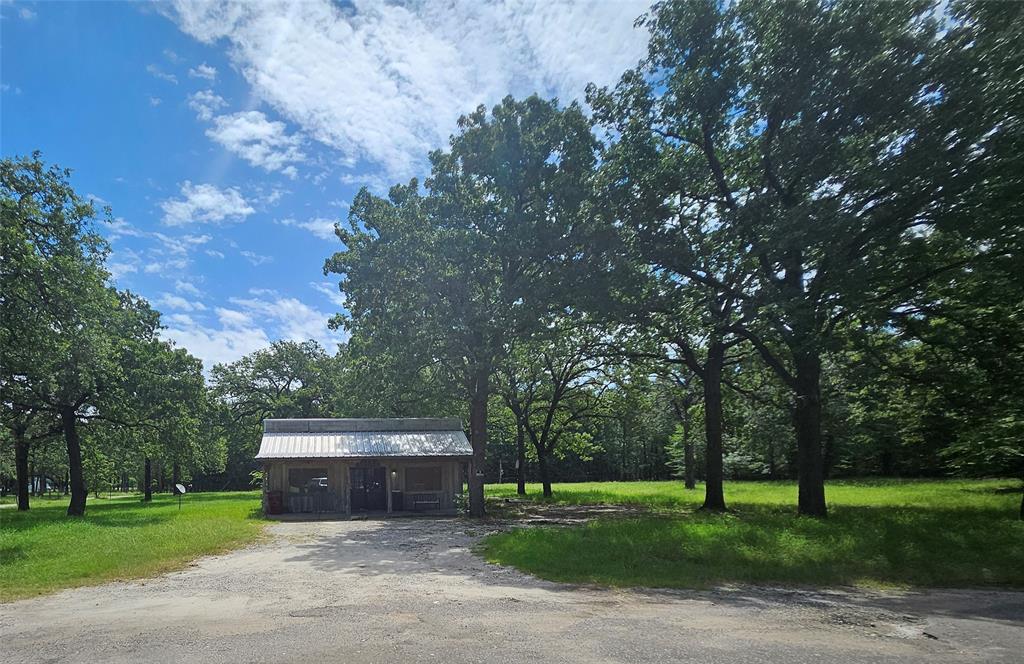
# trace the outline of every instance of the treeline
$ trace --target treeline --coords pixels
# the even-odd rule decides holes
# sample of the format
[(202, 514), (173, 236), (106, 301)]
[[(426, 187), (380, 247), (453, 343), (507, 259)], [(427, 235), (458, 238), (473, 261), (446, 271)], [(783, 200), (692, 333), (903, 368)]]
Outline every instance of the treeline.
[(1022, 193), (1022, 7), (1015, 3), (693, 2), (659, 2), (638, 23), (651, 34), (648, 56), (611, 88), (588, 87), (585, 108), (539, 98), (511, 99), (463, 117), (447, 149), (431, 152), (429, 177), (393, 187), (385, 198), (361, 191), (338, 235), (346, 247), (327, 261), (324, 272), (340, 275), (348, 312), (334, 321), (352, 331), (349, 352), (394, 404), (422, 393), (448, 393), (464, 402), (474, 454), (469, 481), (472, 514), (483, 514), (483, 479), (494, 476), (495, 441), (501, 463), (532, 457), (547, 494), (551, 477), (659, 477), (669, 467), (701, 466), (708, 510), (723, 510), (725, 476), (797, 477), (800, 514), (825, 516), (825, 475), (838, 473), (941, 474), (953, 472), (1021, 474), (1024, 468)]
[(6, 492), (13, 481), (20, 509), (28, 509), (30, 488), (38, 492), (57, 489), (70, 494), (68, 516), (84, 515), (88, 492), (132, 486), (142, 488), (149, 499), (153, 467), (174, 482), (182, 481), (182, 472), (223, 465), (224, 441), (207, 425), (215, 408), (205, 387), (201, 361), (158, 337), (159, 315), (142, 297), (113, 287), (104, 265), (108, 249), (95, 224), (110, 219), (110, 213), (79, 197), (68, 184), (69, 171), (45, 166), (38, 155), (0, 161), (0, 205), (2, 209), (2, 256), (0, 310), (0, 379), (2, 415), (0, 478)]
[(331, 322), (352, 335), (334, 354), (312, 343), (280, 342), (230, 364), (214, 366), (204, 387), (199, 361), (155, 337), (160, 318), (141, 298), (111, 288), (102, 265), (106, 248), (89, 224), (97, 212), (71, 192), (63, 172), (44, 169), (37, 158), (3, 162), (3, 448), (1, 472), (27, 487), (28, 464), (68, 480), (73, 515), (82, 513), (87, 487), (125, 486), (149, 464), (208, 489), (250, 487), (263, 417), (458, 416), (466, 423), (474, 452), (469, 478), (471, 513), (484, 514), (483, 481), (562, 480), (679, 478), (689, 486), (705, 481), (705, 509), (725, 510), (723, 483), (732, 478), (797, 478), (800, 514), (825, 516), (825, 478), (840, 476), (1024, 475), (1024, 194), (1022, 92), (1024, 7), (1014, 3), (883, 3), (663, 2), (639, 21), (651, 35), (648, 56), (611, 88), (588, 87), (586, 107), (533, 97), (503, 101), (462, 118), (447, 148), (429, 154), (429, 177), (393, 187), (385, 198), (361, 190), (337, 233), (345, 248), (327, 260), (324, 273), (338, 275), (348, 309)]

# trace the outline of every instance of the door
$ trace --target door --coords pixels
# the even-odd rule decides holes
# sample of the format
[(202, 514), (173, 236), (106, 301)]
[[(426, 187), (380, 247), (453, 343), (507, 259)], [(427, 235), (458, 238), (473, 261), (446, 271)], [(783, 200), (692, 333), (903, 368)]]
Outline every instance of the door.
[(381, 466), (371, 467), (350, 467), (351, 495), (351, 508), (353, 512), (357, 511), (386, 510), (387, 504), (385, 467)]

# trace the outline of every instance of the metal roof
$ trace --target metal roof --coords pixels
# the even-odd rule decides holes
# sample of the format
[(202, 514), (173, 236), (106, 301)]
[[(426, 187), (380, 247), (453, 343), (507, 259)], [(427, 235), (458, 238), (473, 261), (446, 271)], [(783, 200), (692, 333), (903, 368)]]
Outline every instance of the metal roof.
[(458, 419), (401, 418), (397, 419), (319, 419), (265, 420), (263, 437), (256, 459), (347, 458), (384, 457), (471, 457), (472, 449)]
[(295, 418), (291, 419), (264, 419), (264, 433), (344, 432), (391, 431), (462, 431), (461, 421), (456, 418)]

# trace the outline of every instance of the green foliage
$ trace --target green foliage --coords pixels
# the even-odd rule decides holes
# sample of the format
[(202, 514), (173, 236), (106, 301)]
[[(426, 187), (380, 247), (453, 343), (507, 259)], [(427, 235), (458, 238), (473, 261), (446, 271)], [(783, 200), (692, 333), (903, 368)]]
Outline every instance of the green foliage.
[[(83, 515), (90, 481), (95, 489), (106, 488), (144, 457), (158, 454), (174, 463), (187, 462), (203, 466), (218, 464), (218, 444), (200, 436), (207, 403), (200, 361), (158, 339), (159, 315), (143, 298), (110, 287), (104, 264), (108, 248), (94, 228), (98, 215), (92, 204), (80, 198), (70, 185), (70, 171), (44, 165), (38, 152), (29, 157), (0, 160), (0, 205), (3, 214), (2, 249), (3, 260), (0, 336), (3, 421), (17, 446), (40, 442), (60, 431), (64, 436), (67, 451), (64, 462), (46, 461), (45, 472), (68, 470), (71, 498), (68, 515)], [(107, 208), (100, 219), (108, 222), (112, 214)]]
[[(541, 328), (547, 315), (566, 299), (559, 277), (575, 223), (583, 218), (597, 146), (588, 121), (576, 104), (564, 109), (534, 95), (520, 102), (508, 97), (488, 113), (484, 106), (459, 121), (460, 132), (451, 139), (449, 150), (430, 153), (431, 171), (422, 195), (418, 180), (392, 188), (386, 200), (363, 190), (354, 199), (347, 228), (338, 230), (346, 249), (326, 261), (325, 272), (340, 274), (350, 316), (335, 323), (348, 325), (372, 353), (409, 376), (434, 375), (446, 393), (460, 395), (469, 402), (470, 439), (474, 449), (474, 463), (482, 472), (486, 451), (486, 413), (494, 371), (509, 344)], [(474, 471), (469, 478), (474, 514), (482, 514), (482, 487)]]

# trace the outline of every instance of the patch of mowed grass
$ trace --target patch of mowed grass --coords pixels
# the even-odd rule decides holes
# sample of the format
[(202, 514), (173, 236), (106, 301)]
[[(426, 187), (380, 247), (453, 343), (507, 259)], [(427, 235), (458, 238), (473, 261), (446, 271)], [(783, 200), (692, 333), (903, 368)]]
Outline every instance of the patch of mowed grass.
[[(785, 585), (938, 586), (954, 587), (989, 585), (1024, 586), (1024, 523), (1018, 520), (1020, 482), (1012, 481), (830, 481), (826, 490), (831, 515), (825, 520), (795, 517), (796, 487), (794, 483), (728, 482), (725, 498), (733, 511), (724, 515), (699, 513), (703, 490), (687, 491), (677, 482), (599, 483), (555, 485), (553, 502), (575, 504), (638, 504), (653, 508), (651, 517), (601, 519), (579, 527), (539, 527), (518, 529), (488, 537), (479, 548), (488, 561), (511, 566), (553, 581), (621, 586), (701, 588), (723, 583), (781, 584)], [(506, 487), (488, 487), (489, 496), (502, 496)]]
[(108, 499), (90, 498), (84, 518), (66, 518), (67, 499), (33, 499), (29, 512), (18, 512), (11, 508), (0, 509), (0, 600), (4, 602), (66, 588), (98, 583), (109, 580), (145, 577), (179, 568), (198, 556), (220, 552), (253, 541), (263, 530), (258, 491), (231, 493), (199, 493), (185, 496), (179, 513), (177, 498), (169, 495), (155, 495), (151, 503), (143, 503), (139, 496), (124, 496)]

